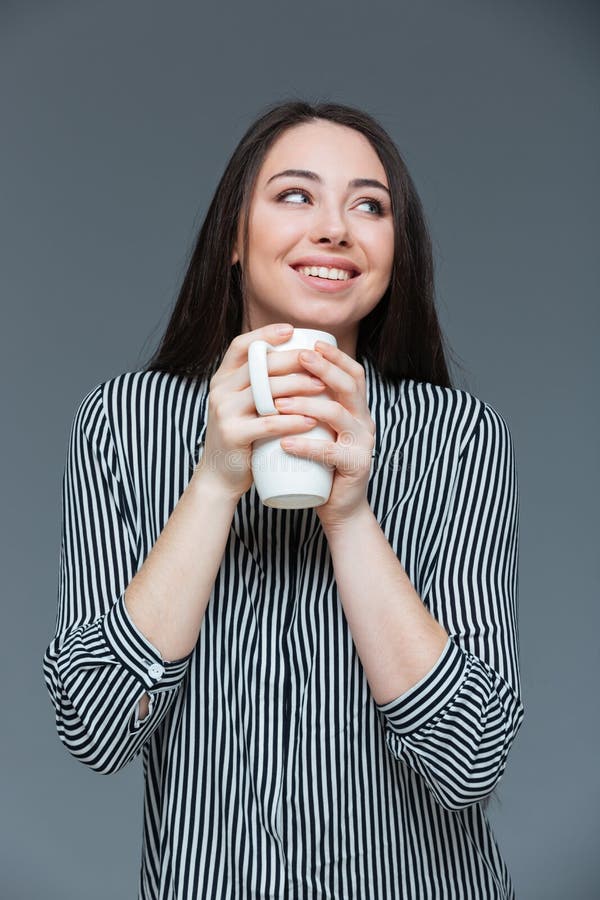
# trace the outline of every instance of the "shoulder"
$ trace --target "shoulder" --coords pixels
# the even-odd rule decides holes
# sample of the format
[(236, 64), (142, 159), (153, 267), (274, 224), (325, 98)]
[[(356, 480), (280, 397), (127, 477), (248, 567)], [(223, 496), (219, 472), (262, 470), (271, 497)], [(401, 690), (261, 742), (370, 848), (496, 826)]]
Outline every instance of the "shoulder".
[(127, 429), (133, 423), (145, 422), (149, 424), (159, 418), (175, 418), (177, 410), (197, 404), (204, 396), (206, 383), (200, 380), (157, 370), (138, 370), (122, 372), (97, 384), (84, 394), (77, 407), (74, 418), (74, 425), (88, 434), (103, 421), (114, 435)]
[(406, 378), (397, 387), (400, 400), (402, 395), (407, 408), (417, 422), (443, 432), (447, 440), (454, 444), (459, 454), (477, 437), (487, 432), (492, 432), (505, 442), (511, 443), (512, 439), (507, 421), (500, 411), (488, 401), (462, 388), (445, 387)]
[(503, 445), (512, 450), (513, 441), (508, 422), (500, 410), (490, 402), (462, 388), (441, 387), (423, 382), (409, 381), (405, 384), (407, 392), (415, 405), (431, 410), (431, 419), (446, 430), (449, 438), (455, 444), (459, 455), (476, 442), (483, 443), (493, 443), (499, 447)]

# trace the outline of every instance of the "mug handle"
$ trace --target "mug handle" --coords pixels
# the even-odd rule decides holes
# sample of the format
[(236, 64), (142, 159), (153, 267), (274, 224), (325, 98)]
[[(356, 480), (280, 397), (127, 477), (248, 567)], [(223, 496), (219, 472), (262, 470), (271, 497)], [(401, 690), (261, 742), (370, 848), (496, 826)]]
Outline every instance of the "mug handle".
[(251, 388), (258, 415), (280, 414), (274, 404), (270, 388), (267, 363), (267, 352), (273, 348), (269, 343), (263, 340), (255, 340), (248, 347), (248, 363)]

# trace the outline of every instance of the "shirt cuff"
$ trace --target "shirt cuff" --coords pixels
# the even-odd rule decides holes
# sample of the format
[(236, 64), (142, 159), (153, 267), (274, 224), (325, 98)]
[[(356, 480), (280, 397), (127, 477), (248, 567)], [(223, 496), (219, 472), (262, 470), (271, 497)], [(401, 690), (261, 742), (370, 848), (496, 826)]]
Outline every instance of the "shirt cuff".
[(376, 708), (385, 716), (387, 724), (396, 734), (405, 735), (415, 731), (432, 720), (453, 698), (466, 678), (471, 665), (469, 656), (449, 637), (447, 642), (440, 656), (430, 671), (420, 680), (399, 697), (384, 704), (376, 704)]
[(148, 710), (144, 719), (140, 719), (139, 714), (139, 706), (140, 700), (136, 700), (133, 719), (130, 725), (130, 733), (138, 730), (148, 722), (152, 718), (152, 714), (155, 697), (155, 692), (149, 694), (149, 701)]
[(170, 690), (177, 687), (186, 672), (192, 652), (182, 659), (169, 662), (164, 661), (159, 652), (139, 630), (132, 621), (125, 605), (123, 592), (117, 601), (105, 615), (102, 622), (105, 639), (113, 652), (121, 662), (144, 686), (149, 691), (159, 691)]

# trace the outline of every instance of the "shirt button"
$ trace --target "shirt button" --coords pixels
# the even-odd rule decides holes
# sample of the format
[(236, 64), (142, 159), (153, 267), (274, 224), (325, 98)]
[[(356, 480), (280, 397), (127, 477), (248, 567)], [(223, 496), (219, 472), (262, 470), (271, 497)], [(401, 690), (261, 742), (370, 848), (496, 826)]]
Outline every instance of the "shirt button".
[(148, 668), (148, 673), (150, 677), (156, 680), (160, 679), (164, 673), (164, 667), (157, 663), (152, 663)]

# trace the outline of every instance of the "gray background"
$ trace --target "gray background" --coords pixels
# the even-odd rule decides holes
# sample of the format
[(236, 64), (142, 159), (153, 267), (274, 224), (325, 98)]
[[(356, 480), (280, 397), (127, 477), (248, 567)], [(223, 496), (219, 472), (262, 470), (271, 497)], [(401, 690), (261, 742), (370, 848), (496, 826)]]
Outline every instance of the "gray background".
[(270, 102), (296, 95), (356, 104), (375, 115), (398, 143), (420, 192), (434, 239), (441, 324), (467, 372), (456, 383), (491, 403), (506, 417), (515, 441), (521, 496), (520, 632), (525, 718), (490, 814), (521, 899), (570, 900), (599, 896), (598, 629), (598, 186), (599, 6), (581, 2), (404, 2), (200, 3), (105, 0), (101, 2), (20, 2), (0, 3), (1, 167), (0, 239), (2, 300), (3, 534), (4, 627), (3, 632), (0, 894), (4, 900), (117, 900), (136, 896), (142, 826), (142, 761), (111, 777), (94, 774), (70, 757), (59, 742), (42, 678), (41, 659), (54, 627), (58, 577), (60, 490), (70, 423), (82, 395), (102, 380), (141, 366), (167, 323), (194, 236), (229, 155), (251, 120)]

